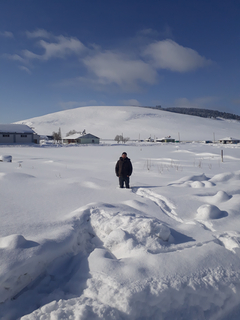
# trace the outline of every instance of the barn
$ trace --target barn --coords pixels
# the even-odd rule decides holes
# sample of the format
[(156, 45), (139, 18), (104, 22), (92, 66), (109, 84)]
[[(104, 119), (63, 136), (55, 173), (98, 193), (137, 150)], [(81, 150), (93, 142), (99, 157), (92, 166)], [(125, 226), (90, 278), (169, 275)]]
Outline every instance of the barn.
[(72, 135), (70, 135), (63, 138), (63, 143), (70, 144), (68, 143), (85, 144), (99, 144), (100, 140), (100, 138), (89, 133), (87, 134), (75, 133)]
[(40, 136), (35, 133), (31, 128), (26, 125), (20, 124), (0, 124), (0, 144), (29, 144), (34, 143), (39, 144)]

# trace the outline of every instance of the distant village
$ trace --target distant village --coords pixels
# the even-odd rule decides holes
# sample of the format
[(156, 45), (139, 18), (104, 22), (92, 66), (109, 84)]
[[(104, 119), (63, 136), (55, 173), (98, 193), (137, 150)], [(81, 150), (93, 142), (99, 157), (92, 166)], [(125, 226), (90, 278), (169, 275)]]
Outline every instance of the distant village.
[[(88, 133), (84, 129), (81, 133), (74, 130), (68, 132), (65, 137), (62, 137), (60, 127), (58, 132), (54, 132), (51, 136), (47, 135), (45, 136), (41, 136), (30, 127), (24, 124), (0, 124), (0, 144), (8, 145), (9, 144), (17, 145), (28, 144), (40, 144), (40, 140), (51, 141), (55, 143), (70, 144), (100, 144), (100, 138), (92, 133)], [(170, 136), (159, 138), (156, 137), (152, 138), (151, 136), (143, 140), (138, 139), (136, 140), (129, 140), (131, 139), (122, 135), (117, 135), (111, 140), (120, 143), (125, 143), (129, 141), (140, 142), (165, 143), (177, 143), (181, 142), (179, 136), (179, 139), (175, 139)], [(240, 139), (235, 138), (231, 137), (227, 137), (214, 141), (210, 140), (202, 141), (200, 142), (207, 143), (235, 144), (240, 143)]]

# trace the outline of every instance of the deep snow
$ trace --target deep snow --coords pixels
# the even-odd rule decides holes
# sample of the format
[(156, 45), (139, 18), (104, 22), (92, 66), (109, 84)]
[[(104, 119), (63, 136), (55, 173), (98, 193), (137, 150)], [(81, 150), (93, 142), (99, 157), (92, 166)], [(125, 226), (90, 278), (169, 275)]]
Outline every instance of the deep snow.
[[(197, 143), (163, 144), (132, 143), (122, 145), (106, 144), (91, 146), (0, 146), (0, 155), (12, 155), (13, 162), (0, 162), (0, 220), (0, 318), (8, 320), (117, 319), (155, 319), (238, 320), (240, 310), (240, 243), (240, 171), (240, 145), (209, 145)], [(133, 164), (134, 170), (131, 179), (131, 190), (119, 189), (114, 170), (115, 163), (123, 151), (127, 152)], [(224, 162), (221, 162), (220, 150), (224, 151)]]

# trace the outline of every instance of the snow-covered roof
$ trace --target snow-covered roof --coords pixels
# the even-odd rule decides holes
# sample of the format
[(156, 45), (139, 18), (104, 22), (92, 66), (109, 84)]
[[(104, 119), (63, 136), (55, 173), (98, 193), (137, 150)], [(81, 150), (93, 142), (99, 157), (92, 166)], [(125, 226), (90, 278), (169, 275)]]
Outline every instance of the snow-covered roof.
[(239, 141), (240, 139), (238, 139), (230, 137), (226, 137), (226, 138), (219, 139), (219, 141)]
[(0, 132), (3, 133), (35, 133), (29, 126), (21, 124), (0, 124)]
[(86, 138), (95, 138), (99, 139), (99, 138), (91, 134), (85, 134), (75, 133), (75, 134), (64, 137), (63, 140), (75, 140), (83, 137)]
[(164, 137), (160, 138), (155, 138), (158, 140), (176, 140), (174, 138), (170, 137)]
[(90, 134), (86, 134), (85, 133), (84, 138), (95, 138), (99, 139), (100, 138), (96, 136), (89, 133)]
[(82, 137), (83, 135), (79, 133), (74, 133), (74, 134), (64, 137), (63, 140), (68, 139), (74, 140)]

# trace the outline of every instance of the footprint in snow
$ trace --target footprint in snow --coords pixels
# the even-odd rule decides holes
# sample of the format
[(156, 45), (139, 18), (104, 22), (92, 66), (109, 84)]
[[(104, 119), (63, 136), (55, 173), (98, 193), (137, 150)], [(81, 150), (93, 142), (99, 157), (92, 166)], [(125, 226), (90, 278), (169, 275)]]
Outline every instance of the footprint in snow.
[(158, 205), (163, 212), (171, 218), (179, 222), (183, 223), (183, 220), (177, 216), (177, 214), (174, 209), (175, 209), (175, 206), (165, 197), (156, 193), (149, 189), (139, 188), (138, 190), (137, 188), (136, 194), (148, 199), (149, 199)]

